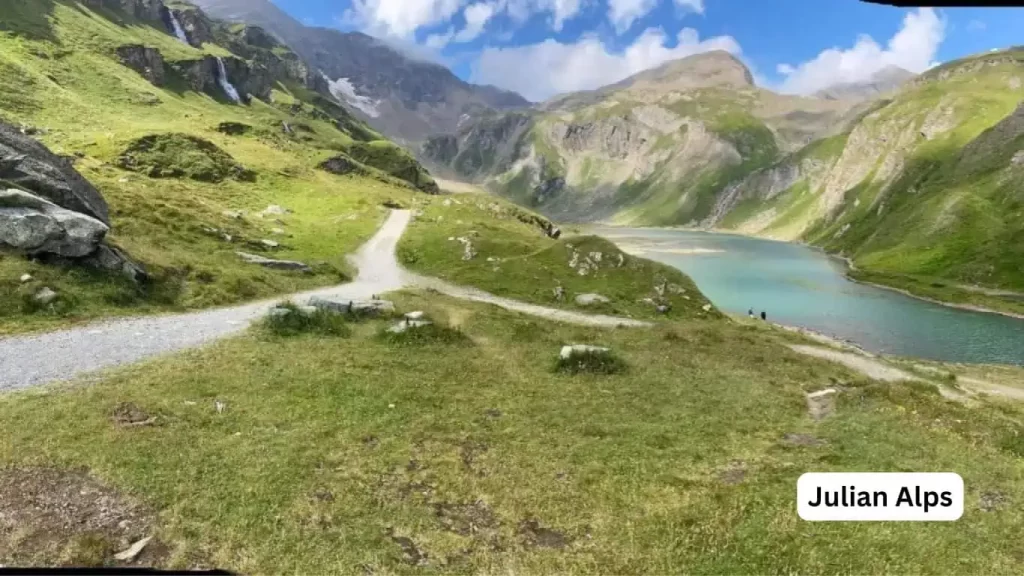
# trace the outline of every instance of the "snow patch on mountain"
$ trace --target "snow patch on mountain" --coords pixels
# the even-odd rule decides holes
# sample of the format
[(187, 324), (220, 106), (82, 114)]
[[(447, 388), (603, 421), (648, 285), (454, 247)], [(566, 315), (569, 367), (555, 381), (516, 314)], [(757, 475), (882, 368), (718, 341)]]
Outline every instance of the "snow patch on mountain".
[(378, 102), (366, 96), (359, 95), (351, 81), (347, 78), (340, 78), (332, 80), (324, 74), (325, 81), (327, 80), (331, 94), (337, 99), (346, 103), (356, 108), (371, 118), (376, 118), (381, 115), (377, 107)]

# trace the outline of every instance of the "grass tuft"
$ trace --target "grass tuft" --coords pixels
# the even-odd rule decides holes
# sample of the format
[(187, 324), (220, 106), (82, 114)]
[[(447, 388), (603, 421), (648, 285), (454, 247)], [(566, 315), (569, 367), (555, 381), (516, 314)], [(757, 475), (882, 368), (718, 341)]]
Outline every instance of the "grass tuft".
[(588, 351), (586, 352), (575, 352), (567, 358), (559, 357), (555, 366), (555, 372), (564, 373), (573, 375), (580, 374), (592, 374), (607, 375), (620, 374), (626, 371), (628, 367), (625, 361), (612, 352), (604, 352)]
[(305, 313), (297, 304), (290, 302), (278, 304), (277, 308), (289, 310), (290, 314), (282, 315), (269, 315), (263, 320), (263, 325), (266, 330), (275, 335), (285, 337), (297, 336), (304, 334), (313, 334), (338, 337), (348, 337), (351, 333), (345, 315), (319, 309), (311, 313)]
[(403, 332), (396, 333), (388, 331), (389, 326), (382, 329), (378, 335), (379, 339), (388, 344), (399, 346), (425, 346), (429, 345), (460, 346), (468, 347), (473, 345), (472, 339), (459, 329), (434, 323), (434, 324), (409, 328)]

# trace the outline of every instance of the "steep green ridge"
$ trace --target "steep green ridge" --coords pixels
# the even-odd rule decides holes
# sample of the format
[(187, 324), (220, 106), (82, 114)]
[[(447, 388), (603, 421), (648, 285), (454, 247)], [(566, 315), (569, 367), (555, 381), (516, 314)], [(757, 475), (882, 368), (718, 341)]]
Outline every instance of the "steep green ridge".
[[(1024, 251), (1020, 248), (1024, 230), (1024, 195), (1021, 184), (1024, 173), (1020, 151), (1024, 142), (1024, 110), (1019, 106), (1024, 96), (1024, 51), (1017, 49), (957, 61), (928, 72), (888, 100), (881, 101), (843, 135), (815, 144), (749, 179), (732, 197), (724, 196), (717, 227), (784, 239), (801, 239), (854, 260), (862, 278), (906, 288), (930, 296), (966, 303), (987, 304), (1005, 309), (1024, 311), (1024, 302), (1016, 298), (985, 298), (983, 293), (957, 290), (959, 284), (1018, 290), (1024, 289)], [(771, 180), (789, 185), (774, 196)]]
[[(371, 235), (382, 220), (384, 200), (420, 197), (406, 182), (391, 177), (396, 159), (410, 157), (300, 78), (297, 65), (276, 75), (256, 60), (270, 61), (270, 52), (290, 62), (289, 51), (280, 45), (249, 46), (243, 39), (254, 34), (207, 19), (206, 25), (239, 54), (207, 41), (201, 50), (178, 41), (160, 22), (141, 19), (105, 3), (14, 0), (5, 3), (0, 19), (0, 116), (9, 122), (31, 126), (53, 151), (73, 158), (75, 167), (98, 188), (110, 204), (113, 225), (109, 238), (143, 264), (154, 278), (150, 286), (138, 287), (118, 277), (46, 265), (5, 253), (0, 256), (0, 332), (17, 331), (90, 317), (218, 305), (342, 281), (349, 270), (343, 256)], [(194, 89), (192, 82), (211, 84), (211, 79), (195, 72), (207, 53), (223, 55), (240, 88), (246, 79), (264, 76), (268, 90), (267, 101), (254, 97), (247, 105), (234, 105), (216, 88)], [(370, 177), (338, 177), (315, 168), (323, 159), (361, 147), (381, 151), (382, 162), (366, 156)], [(158, 49), (165, 63), (161, 87), (120, 61), (117, 49), (128, 44)], [(257, 252), (272, 258), (305, 261), (314, 267), (312, 275), (271, 270), (241, 262), (235, 251)], [(61, 294), (58, 303), (44, 310), (22, 304), (45, 285)], [(289, 214), (259, 216), (271, 204), (285, 206)], [(121, 167), (126, 154), (134, 156), (132, 171)], [(425, 174), (419, 166), (407, 161), (400, 168)], [(281, 245), (269, 251), (259, 243), (266, 238)], [(31, 274), (32, 282), (19, 283), (22, 274)], [(150, 142), (144, 152), (136, 150), (140, 142)]]

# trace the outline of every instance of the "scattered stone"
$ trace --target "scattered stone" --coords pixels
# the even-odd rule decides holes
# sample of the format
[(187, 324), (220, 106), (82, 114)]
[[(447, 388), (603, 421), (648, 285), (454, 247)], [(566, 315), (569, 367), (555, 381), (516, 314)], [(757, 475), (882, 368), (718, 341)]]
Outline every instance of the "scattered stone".
[(705, 312), (710, 312), (712, 308), (712, 305), (710, 304), (704, 304), (706, 305), (702, 306), (702, 310)]
[(274, 307), (268, 312), (268, 316), (275, 318), (280, 318), (288, 316), (292, 313), (292, 309), (287, 308)]
[(396, 324), (387, 330), (389, 333), (400, 334), (409, 330), (431, 325), (434, 323), (426, 320), (414, 320), (406, 319)]
[(285, 235), (286, 233), (284, 229), (278, 228), (275, 227), (270, 230), (271, 233), (275, 235)]
[(409, 320), (419, 320), (424, 319), (425, 313), (421, 311), (410, 312), (405, 314), (404, 317)]
[(260, 218), (264, 218), (268, 216), (279, 216), (289, 214), (291, 213), (291, 211), (283, 207), (276, 205), (270, 205), (258, 214)]
[(311, 273), (312, 269), (309, 265), (296, 261), (278, 260), (266, 258), (258, 255), (242, 252), (235, 252), (239, 257), (247, 263), (260, 265), (269, 268), (283, 270), (295, 270), (307, 273)]
[(519, 527), (519, 534), (525, 538), (528, 544), (536, 547), (560, 549), (565, 548), (569, 542), (568, 538), (562, 533), (552, 529), (541, 526), (537, 520), (524, 520)]
[(34, 301), (41, 305), (45, 306), (54, 302), (58, 297), (57, 293), (48, 287), (42, 287), (33, 297)]
[(226, 210), (221, 213), (224, 217), (231, 219), (242, 219), (244, 215), (244, 212), (239, 210)]
[(138, 541), (125, 551), (115, 554), (115, 559), (124, 562), (131, 562), (137, 557), (152, 539), (152, 535)]
[(262, 239), (264, 240), (260, 240), (260, 244), (265, 247), (272, 249), (278, 248), (281, 245), (277, 242), (272, 240), (266, 239)]
[(128, 427), (147, 426), (151, 425), (156, 422), (156, 417), (151, 416), (134, 404), (130, 402), (122, 402), (117, 405), (114, 410), (112, 416), (114, 422), (120, 426)]
[(594, 293), (588, 293), (586, 294), (580, 294), (575, 297), (575, 301), (578, 305), (587, 306), (598, 304), (608, 303), (611, 301), (607, 297)]
[(21, 283), (25, 283), (29, 282), (33, 280), (33, 278), (29, 273), (28, 275), (27, 273), (22, 275), (19, 279)]
[(582, 354), (607, 354), (611, 352), (610, 348), (587, 345), (577, 344), (575, 345), (567, 345), (562, 347), (560, 353), (560, 358), (564, 360), (569, 360), (572, 356)]
[(561, 286), (557, 286), (553, 291), (554, 299), (559, 302), (564, 301), (565, 297), (565, 289)]
[(309, 305), (313, 306), (321, 310), (326, 310), (339, 313), (348, 313), (366, 316), (373, 316), (390, 315), (394, 313), (395, 309), (394, 303), (390, 301), (376, 299), (368, 300), (353, 300), (334, 297), (325, 297), (315, 296), (309, 300)]
[(442, 204), (443, 204), (444, 207), (448, 207), (452, 206), (452, 200), (450, 199), (445, 199)]
[(671, 283), (667, 285), (668, 292), (676, 295), (683, 294), (687, 291), (677, 284)]
[(226, 408), (227, 404), (218, 400), (215, 400), (215, 404), (214, 402), (215, 409), (218, 414), (222, 414)]
[(474, 258), (477, 254), (471, 242), (468, 238), (462, 237), (455, 239), (460, 242), (464, 247), (462, 259), (464, 261), (468, 261)]
[(659, 314), (663, 314), (661, 315), (668, 314), (671, 310), (671, 306), (665, 304), (661, 304), (656, 306), (656, 312)]
[(820, 420), (834, 413), (836, 398), (838, 391), (833, 388), (823, 390), (808, 394), (806, 397), (809, 415), (815, 420)]

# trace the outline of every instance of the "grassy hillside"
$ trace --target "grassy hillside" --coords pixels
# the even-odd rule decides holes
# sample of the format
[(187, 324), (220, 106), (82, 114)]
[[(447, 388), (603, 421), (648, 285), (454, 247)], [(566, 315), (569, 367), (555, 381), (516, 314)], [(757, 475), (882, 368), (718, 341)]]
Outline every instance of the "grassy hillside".
[(717, 224), (724, 228), (787, 239), (799, 238), (854, 259), (862, 279), (898, 286), (920, 294), (961, 303), (1024, 312), (1024, 299), (1013, 296), (992, 296), (997, 290), (965, 289), (961, 286), (1024, 291), (1024, 253), (1019, 249), (1024, 232), (1024, 197), (1020, 193), (1024, 172), (1015, 156), (1024, 142), (1024, 121), (1018, 108), (1024, 83), (1024, 50), (1011, 50), (950, 63), (923, 76), (889, 100), (881, 101), (846, 134), (829, 142), (829, 154), (821, 159), (826, 170), (813, 171), (797, 157), (784, 159), (774, 170), (793, 164), (801, 165), (801, 176), (783, 193), (768, 199), (754, 189)]
[[(153, 509), (146, 532), (155, 536), (147, 562), (174, 567), (216, 566), (246, 573), (298, 573), (659, 572), (767, 573), (786, 572), (1008, 573), (1019, 564), (1022, 486), (1021, 409), (1008, 404), (966, 407), (944, 400), (930, 387), (867, 382), (828, 364), (802, 358), (781, 345), (785, 336), (750, 327), (698, 320), (669, 323), (654, 331), (583, 329), (540, 321), (436, 296), (411, 294), (397, 298), (400, 311), (421, 310), (467, 338), (403, 342), (379, 338), (386, 320), (352, 325), (349, 336), (277, 336), (261, 330), (211, 348), (116, 371), (94, 385), (0, 397), (0, 460), (10, 475), (38, 466), (87, 467), (104, 485)], [(795, 480), (806, 471), (957, 471), (968, 487), (964, 517), (956, 523), (806, 523), (795, 518), (793, 499)], [(102, 527), (88, 542), (74, 537), (49, 543), (30, 531), (15, 549), (39, 563), (58, 557), (82, 563), (115, 546), (116, 527)], [(627, 369), (620, 375), (566, 375), (553, 371), (559, 346), (579, 341), (612, 347)], [(807, 418), (802, 393), (829, 385), (831, 380), (846, 384), (837, 415), (817, 424)], [(128, 428), (112, 419), (124, 402), (155, 424)]]
[[(159, 49), (167, 60), (199, 59), (203, 52), (181, 43), (164, 30), (119, 12), (91, 8), (72, 2), (14, 0), (6, 3), (0, 21), (0, 114), (9, 121), (37, 128), (41, 140), (57, 153), (77, 156), (75, 167), (101, 191), (112, 208), (112, 241), (145, 264), (156, 280), (144, 291), (116, 277), (44, 266), (8, 254), (0, 258), (0, 333), (101, 316), (218, 305), (342, 281), (349, 271), (343, 257), (371, 234), (382, 220), (381, 202), (390, 198), (412, 199), (417, 193), (382, 175), (376, 178), (332, 176), (314, 168), (321, 160), (347, 150), (373, 132), (365, 129), (347, 131), (323, 98), (291, 82), (276, 83), (270, 104), (256, 99), (248, 106), (231, 105), (225, 98), (191, 91), (170, 73), (166, 88), (158, 88), (117, 60), (116, 47), (134, 43)], [(228, 178), (216, 183), (186, 178), (156, 178), (120, 167), (122, 153), (142, 137), (178, 133), (207, 140), (226, 153), (234, 163), (253, 173), (254, 182)], [(242, 263), (234, 251), (258, 251), (246, 241), (274, 240), (282, 246), (266, 256), (304, 261), (314, 265), (313, 275), (274, 271)], [(49, 310), (28, 310), (21, 299), (47, 285), (62, 294), (61, 301)], [(173, 146), (165, 147), (159, 162), (197, 171), (196, 157)], [(283, 206), (292, 213), (261, 218), (257, 215), (271, 204)], [(229, 135), (217, 129), (224, 123), (242, 124), (243, 134)], [(27, 272), (36, 279), (20, 285), (19, 277)], [(291, 136), (282, 130), (283, 121), (294, 128)], [(224, 213), (243, 211), (241, 219)], [(224, 50), (208, 43), (204, 50)]]

